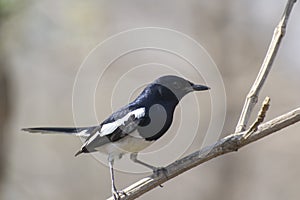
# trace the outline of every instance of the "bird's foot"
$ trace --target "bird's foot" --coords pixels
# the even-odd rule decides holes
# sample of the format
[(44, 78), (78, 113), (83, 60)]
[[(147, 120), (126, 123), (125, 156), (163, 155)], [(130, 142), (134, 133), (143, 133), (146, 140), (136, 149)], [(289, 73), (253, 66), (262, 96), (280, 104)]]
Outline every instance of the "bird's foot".
[(114, 200), (117, 200), (121, 199), (122, 194), (123, 196), (127, 196), (127, 194), (123, 191), (119, 191), (115, 190), (111, 193), (113, 193)]
[(156, 167), (158, 168), (154, 168), (153, 171), (153, 176), (156, 177), (160, 176), (162, 174), (167, 177), (167, 172), (168, 172), (166, 168), (162, 167)]

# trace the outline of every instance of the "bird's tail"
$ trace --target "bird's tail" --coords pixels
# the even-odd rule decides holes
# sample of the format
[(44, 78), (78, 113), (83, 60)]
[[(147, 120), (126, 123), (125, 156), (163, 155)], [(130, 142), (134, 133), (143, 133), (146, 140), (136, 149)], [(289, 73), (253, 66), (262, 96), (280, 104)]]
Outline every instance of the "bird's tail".
[(32, 133), (52, 134), (66, 134), (73, 135), (86, 138), (90, 136), (91, 132), (90, 130), (95, 127), (83, 127), (79, 128), (69, 127), (71, 128), (65, 127), (37, 127), (33, 128), (24, 128), (20, 130), (25, 131)]

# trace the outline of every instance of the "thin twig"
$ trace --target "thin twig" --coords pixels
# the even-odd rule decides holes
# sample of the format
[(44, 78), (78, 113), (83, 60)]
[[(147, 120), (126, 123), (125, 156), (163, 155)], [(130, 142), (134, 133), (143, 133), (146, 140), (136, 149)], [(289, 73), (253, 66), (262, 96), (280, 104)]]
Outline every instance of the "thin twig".
[[(234, 133), (220, 140), (213, 145), (206, 147), (172, 163), (166, 167), (166, 172), (154, 177), (155, 176), (149, 176), (144, 178), (128, 187), (123, 190), (127, 195), (126, 196), (122, 195), (120, 199), (123, 200), (129, 200), (134, 199), (151, 190), (156, 187), (188, 170), (197, 166), (214, 158), (230, 152), (236, 151), (242, 147), (278, 131), (299, 121), (300, 121), (300, 107), (280, 116), (260, 125), (255, 132), (245, 139), (243, 137), (246, 132), (242, 132), (238, 134)], [(113, 200), (113, 197), (111, 197), (107, 200)]]
[(293, 7), (296, 2), (296, 0), (288, 0), (284, 11), (281, 19), (274, 31), (273, 36), (264, 60), (258, 75), (247, 96), (238, 122), (236, 128), (235, 132), (238, 133), (245, 130), (251, 114), (254, 107), (257, 102), (259, 93), (268, 75), (279, 48), (281, 41), (285, 34), (288, 20)]
[(268, 97), (267, 96), (262, 104), (262, 106), (255, 121), (250, 127), (244, 136), (244, 139), (246, 139), (257, 130), (258, 126), (264, 121), (266, 114), (267, 110), (269, 109), (270, 103), (270, 98)]

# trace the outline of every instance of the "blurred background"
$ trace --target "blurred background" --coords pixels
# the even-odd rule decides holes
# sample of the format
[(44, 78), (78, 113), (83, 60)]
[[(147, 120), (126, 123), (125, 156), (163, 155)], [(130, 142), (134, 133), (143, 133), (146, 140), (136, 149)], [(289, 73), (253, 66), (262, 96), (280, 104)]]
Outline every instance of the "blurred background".
[[(199, 0), (175, 1), (148, 1), (144, 0), (122, 1), (63, 0), (54, 2), (49, 0), (40, 1), (34, 0), (0, 0), (0, 160), (0, 199), (10, 200), (17, 199), (27, 200), (70, 199), (104, 199), (110, 196), (110, 187), (109, 170), (90, 156), (84, 156), (75, 159), (73, 155), (81, 144), (79, 139), (66, 136), (50, 136), (21, 133), (21, 127), (40, 126), (70, 126), (74, 125), (72, 110), (72, 90), (76, 74), (85, 56), (100, 42), (112, 35), (128, 29), (149, 26), (163, 27), (173, 29), (189, 35), (204, 46), (218, 66), (224, 82), (227, 99), (226, 121), (222, 133), (222, 137), (234, 131), (246, 95), (258, 72), (272, 35), (287, 1), (257, 0), (248, 1), (244, 0), (210, 1)], [(296, 124), (260, 141), (243, 148), (237, 153), (231, 153), (208, 162), (164, 184), (164, 188), (156, 188), (139, 199), (204, 199), (208, 200), (219, 199), (230, 200), (247, 199), (300, 199), (300, 153), (298, 149), (300, 145), (299, 135), (300, 125)], [(266, 95), (271, 96), (271, 107), (266, 119), (275, 117), (299, 106), (300, 62), (299, 56), (300, 40), (300, 6), (296, 4), (289, 22), (287, 32), (269, 77), (260, 96), (260, 104)], [(117, 186), (122, 189), (148, 174), (135, 174), (116, 172)], [(200, 138), (193, 143), (192, 149), (197, 149), (201, 144)], [(112, 112), (108, 105), (100, 119)], [(255, 117), (258, 108), (252, 113)]]

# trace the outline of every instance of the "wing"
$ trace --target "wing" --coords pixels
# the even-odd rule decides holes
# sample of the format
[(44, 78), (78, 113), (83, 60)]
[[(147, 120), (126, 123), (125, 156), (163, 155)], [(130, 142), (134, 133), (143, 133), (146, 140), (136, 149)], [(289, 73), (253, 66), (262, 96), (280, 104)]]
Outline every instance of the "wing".
[(96, 151), (96, 148), (101, 146), (104, 144), (117, 141), (134, 131), (138, 126), (138, 125), (145, 115), (145, 108), (141, 108), (131, 109), (125, 108), (118, 111), (112, 114), (108, 119), (104, 121), (98, 129), (94, 131), (94, 134), (90, 136), (82, 146), (80, 151), (75, 155), (77, 155), (83, 152), (91, 152)]

